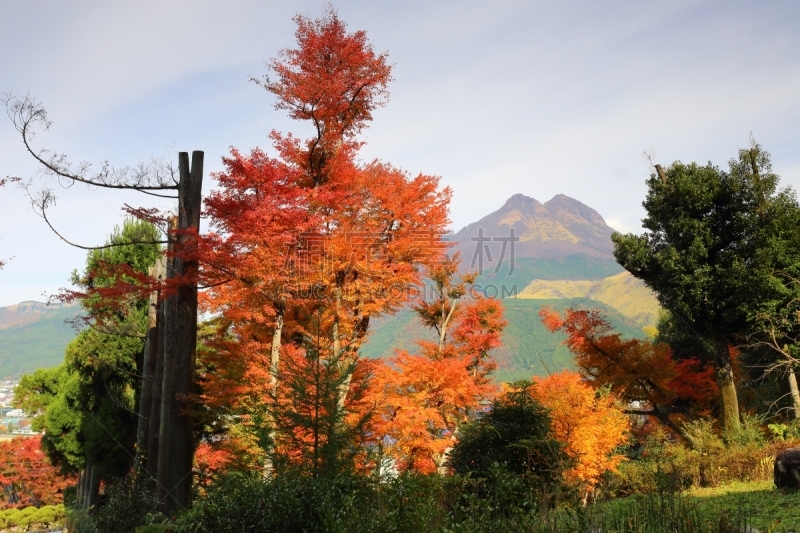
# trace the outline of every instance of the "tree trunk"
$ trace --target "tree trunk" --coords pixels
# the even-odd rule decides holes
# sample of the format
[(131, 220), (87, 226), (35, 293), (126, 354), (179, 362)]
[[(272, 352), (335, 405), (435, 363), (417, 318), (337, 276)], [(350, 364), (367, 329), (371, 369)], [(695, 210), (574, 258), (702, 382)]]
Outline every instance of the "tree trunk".
[(800, 419), (800, 393), (798, 390), (798, 385), (796, 375), (793, 366), (789, 367), (788, 377), (793, 405), (795, 419)]
[(85, 477), (85, 468), (81, 468), (78, 472), (77, 478), (75, 504), (76, 508), (81, 509), (83, 508), (83, 497), (84, 493), (83, 488), (83, 484)]
[[(284, 321), (284, 308), (281, 306), (276, 306), (275, 328), (273, 334), (271, 346), (270, 371), (270, 385), (272, 394), (277, 394), (278, 378), (278, 373), (280, 361), (280, 353), (282, 342), (282, 332)], [(272, 449), (267, 452), (264, 465), (264, 474), (267, 478), (272, 475), (274, 468), (274, 464), (272, 459), (274, 452), (274, 445), (275, 431), (273, 421), (270, 413), (268, 423), (271, 426), (268, 428), (269, 436), (269, 440), (272, 445)]]
[(283, 315), (284, 311), (283, 308), (276, 307), (275, 327), (272, 340), (271, 347), (270, 372), (270, 384), (274, 392), (277, 387), (278, 377), (278, 371), (280, 360), (280, 352), (282, 340), (282, 332), (284, 319)]
[(192, 155), (192, 163), (190, 171), (188, 153), (184, 152), (179, 153), (179, 167), (180, 173), (177, 248), (178, 256), (175, 260), (175, 274), (185, 280), (178, 286), (175, 298), (174, 328), (167, 330), (167, 337), (173, 338), (167, 344), (165, 351), (160, 432), (158, 480), (159, 490), (163, 491), (162, 510), (169, 517), (188, 507), (190, 502), (194, 448), (193, 436), (194, 422), (190, 407), (189, 396), (194, 393), (197, 328), (197, 268), (195, 234), (199, 232), (203, 162), (203, 152), (195, 151)]
[(91, 462), (89, 470), (90, 474), (87, 478), (88, 492), (86, 500), (86, 507), (87, 509), (97, 505), (99, 499), (100, 477), (97, 467)]
[[(150, 425), (153, 408), (154, 377), (158, 350), (158, 310), (160, 306), (158, 291), (154, 291), (150, 297), (148, 319), (148, 328), (146, 336), (142, 372), (142, 379), (141, 392), (139, 400), (139, 411), (135, 465), (136, 470), (145, 470), (151, 476), (154, 472), (147, 469), (147, 455), (150, 438)], [(162, 254), (151, 269), (150, 274), (160, 282), (164, 279), (166, 272), (166, 259)], [(159, 402), (157, 409), (161, 407)]]
[(716, 358), (716, 369), (718, 386), (720, 394), (720, 419), (721, 425), (724, 429), (729, 431), (739, 429), (740, 420), (739, 415), (738, 398), (734, 380), (734, 376), (727, 338), (723, 336), (719, 336), (716, 340), (715, 344)]
[[(163, 392), (163, 377), (164, 361), (167, 342), (174, 318), (174, 314), (170, 311), (174, 308), (174, 295), (162, 299), (159, 303), (157, 310), (157, 336), (158, 340), (152, 379), (151, 404), (150, 410), (149, 431), (146, 455), (146, 470), (151, 477), (150, 487), (162, 496), (155, 483), (158, 473), (159, 458), (160, 426)], [(165, 278), (168, 279), (174, 276), (174, 262), (170, 254), (174, 251), (174, 245), (170, 242), (165, 260)], [(174, 219), (170, 221), (170, 231), (176, 227), (177, 223)]]

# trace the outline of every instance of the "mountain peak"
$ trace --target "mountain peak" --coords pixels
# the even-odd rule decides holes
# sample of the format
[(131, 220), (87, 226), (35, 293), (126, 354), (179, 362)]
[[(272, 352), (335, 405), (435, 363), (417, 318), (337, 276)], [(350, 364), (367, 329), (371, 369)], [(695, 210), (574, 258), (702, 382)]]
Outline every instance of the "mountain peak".
[(533, 198), (520, 193), (517, 193), (510, 197), (505, 203), (501, 209), (505, 210), (512, 209), (519, 209), (527, 211), (532, 211), (538, 203), (540, 207), (542, 204)]
[(515, 248), (519, 257), (565, 257), (573, 255), (584, 255), (614, 259), (611, 254), (612, 246), (610, 238), (613, 231), (598, 212), (581, 202), (563, 194), (558, 194), (543, 204), (532, 197), (519, 193), (510, 197), (501, 208), (464, 228), (453, 237), (465, 257), (479, 240), (487, 238), (491, 241), (488, 248), (503, 247), (499, 244), (494, 246), (495, 241), (501, 243), (511, 235), (512, 229), (516, 243)]

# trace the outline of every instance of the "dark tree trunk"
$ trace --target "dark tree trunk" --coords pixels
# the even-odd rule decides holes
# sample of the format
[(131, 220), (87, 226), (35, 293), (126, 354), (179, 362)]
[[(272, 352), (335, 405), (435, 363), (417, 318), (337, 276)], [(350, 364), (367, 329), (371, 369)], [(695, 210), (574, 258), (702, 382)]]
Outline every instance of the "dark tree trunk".
[(98, 469), (94, 463), (90, 463), (90, 473), (87, 480), (87, 486), (88, 492), (86, 500), (86, 507), (87, 509), (97, 505), (99, 498), (100, 478)]
[[(157, 318), (157, 332), (158, 340), (155, 363), (153, 371), (151, 407), (147, 453), (146, 469), (152, 478), (151, 489), (155, 489), (160, 499), (164, 497), (161, 486), (157, 488), (156, 479), (159, 467), (159, 457), (162, 403), (163, 395), (163, 379), (165, 355), (172, 337), (169, 333), (174, 322), (175, 295), (170, 295), (159, 303)], [(174, 277), (174, 261), (171, 254), (175, 251), (171, 238), (166, 259), (166, 279)], [(174, 229), (177, 224), (173, 219), (170, 223), (170, 230)]]
[[(148, 469), (147, 455), (150, 438), (150, 420), (153, 409), (153, 400), (154, 378), (158, 348), (158, 317), (160, 304), (158, 291), (154, 291), (151, 295), (149, 304), (148, 327), (145, 343), (142, 371), (142, 382), (139, 403), (139, 412), (137, 436), (135, 469), (146, 471), (150, 475), (156, 473)], [(165, 257), (161, 256), (150, 273), (160, 281), (163, 281), (166, 273)], [(161, 408), (158, 402), (157, 409)]]
[(85, 479), (85, 468), (81, 468), (78, 472), (76, 488), (75, 506), (79, 509), (83, 509), (83, 498), (84, 494), (83, 483)]
[(159, 451), (158, 477), (159, 491), (163, 491), (162, 507), (165, 514), (170, 516), (181, 510), (188, 508), (190, 502), (194, 448), (193, 435), (194, 424), (188, 397), (194, 392), (197, 327), (197, 291), (196, 276), (198, 264), (194, 251), (195, 243), (194, 236), (199, 230), (203, 165), (203, 152), (195, 151), (192, 155), (192, 165), (190, 171), (188, 153), (179, 153), (179, 167), (180, 173), (177, 248), (178, 256), (175, 260), (175, 273), (188, 281), (179, 285), (175, 298), (174, 319), (174, 328), (166, 328), (169, 339), (165, 348)]

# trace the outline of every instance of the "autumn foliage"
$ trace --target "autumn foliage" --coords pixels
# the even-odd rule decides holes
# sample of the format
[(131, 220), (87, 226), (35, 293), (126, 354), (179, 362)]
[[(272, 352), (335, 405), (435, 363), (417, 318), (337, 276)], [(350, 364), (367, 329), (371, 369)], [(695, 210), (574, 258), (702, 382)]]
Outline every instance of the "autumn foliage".
[(0, 493), (4, 507), (11, 508), (57, 504), (63, 501), (63, 490), (75, 480), (62, 475), (57, 467), (51, 464), (41, 447), (41, 437), (20, 437), (0, 442), (0, 485), (2, 489)]
[(598, 483), (603, 473), (615, 469), (624, 460), (624, 456), (615, 452), (618, 447), (626, 442), (629, 422), (618, 403), (618, 398), (609, 393), (600, 394), (577, 373), (565, 370), (545, 378), (534, 378), (531, 394), (540, 404), (549, 409), (554, 437), (565, 445), (564, 452), (575, 461), (575, 466), (565, 472), (566, 479), (574, 485), (590, 489)]
[(677, 433), (676, 418), (690, 414), (708, 414), (718, 394), (713, 365), (704, 363), (694, 357), (676, 362), (668, 345), (639, 339), (623, 339), (598, 311), (568, 309), (562, 314), (544, 307), (540, 312), (543, 323), (551, 332), (562, 331), (568, 336), (564, 343), (574, 355), (576, 365), (594, 387), (609, 387), (612, 392), (627, 402), (640, 402), (641, 408), (633, 411), (654, 417)]
[(458, 427), (481, 409), (483, 404), (493, 397), (497, 387), (489, 380), (489, 374), (496, 366), (489, 352), (501, 344), (500, 336), (506, 324), (500, 302), (467, 291), (475, 277), (471, 275), (457, 276), (458, 256), (437, 266), (431, 275), (436, 297), (416, 305), (415, 309), (424, 324), (437, 332), (438, 342), (418, 340), (418, 353), (412, 354), (401, 350), (388, 362), (377, 366), (371, 396), (379, 409), (373, 420), (375, 433), (384, 437), (388, 453), (402, 470), (432, 472), (442, 468), (448, 450), (456, 441)]
[(331, 8), (319, 21), (297, 16), (297, 47), (280, 52), (262, 86), (277, 98), (276, 107), (309, 124), (313, 133), (307, 140), (273, 131), (270, 136), (276, 157), (256, 148), (247, 155), (235, 150), (224, 160), (225, 170), (214, 176), (220, 187), (205, 200), (212, 232), (200, 238), (199, 253), (203, 259), (204, 307), (216, 316), (217, 333), (204, 357), (202, 402), (209, 408), (233, 414), (236, 421), (257, 431), (266, 424), (274, 429), (266, 438), (280, 456), (320, 469), (334, 442), (367, 415), (358, 407), (369, 365), (359, 359), (359, 351), (372, 318), (398, 310), (408, 299), (408, 288), (422, 283), (423, 266), (439, 259), (444, 251), (439, 239), (446, 229), (450, 190), (441, 188), (437, 177), (424, 175), (412, 176), (382, 161), (360, 162), (356, 156), (363, 143), (354, 138), (371, 119), (373, 110), (387, 102), (391, 69), (384, 56), (375, 53), (363, 32), (350, 33)]

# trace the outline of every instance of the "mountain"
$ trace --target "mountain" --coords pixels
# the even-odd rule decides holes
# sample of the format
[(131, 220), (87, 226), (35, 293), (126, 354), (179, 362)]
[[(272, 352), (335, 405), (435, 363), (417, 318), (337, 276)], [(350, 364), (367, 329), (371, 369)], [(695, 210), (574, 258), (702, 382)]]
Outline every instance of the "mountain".
[[(483, 242), (493, 258), (500, 258), (504, 240), (510, 238), (512, 230), (514, 237), (519, 239), (514, 248), (515, 258), (559, 259), (578, 255), (613, 261), (611, 236), (614, 231), (595, 210), (576, 200), (560, 194), (545, 203), (541, 203), (535, 199), (521, 194), (515, 194), (500, 209), (465, 227), (452, 237), (456, 250), (462, 252), (462, 259), (472, 261), (478, 251), (476, 244), (484, 238), (491, 240)], [(508, 249), (504, 258), (509, 258)], [(484, 255), (489, 256), (484, 248)]]
[[(565, 337), (547, 332), (537, 314), (545, 306), (560, 310), (568, 308), (597, 309), (604, 313), (617, 330), (629, 337), (643, 337), (642, 327), (655, 325), (659, 307), (653, 293), (619, 266), (613, 256), (612, 230), (597, 211), (566, 195), (557, 195), (545, 203), (521, 194), (515, 194), (501, 208), (447, 237), (453, 244), (453, 251), (461, 254), (463, 269), (480, 272), (475, 286), (487, 296), (503, 298), (508, 325), (503, 338), (504, 346), (495, 353), (499, 367), (496, 376), (499, 380), (511, 380), (546, 374), (571, 366), (571, 356), (562, 343)], [(414, 350), (414, 340), (429, 335), (417, 322), (412, 311), (406, 309), (394, 316), (377, 319), (361, 352), (370, 357), (388, 357), (397, 349)]]
[[(568, 308), (597, 309), (604, 313), (618, 331), (629, 337), (643, 336), (642, 327), (654, 325), (659, 308), (654, 295), (639, 281), (623, 270), (613, 259), (611, 237), (613, 230), (595, 210), (576, 200), (560, 194), (544, 203), (518, 193), (513, 196), (499, 209), (449, 236), (455, 252), (461, 253), (463, 269), (481, 271), (476, 283), (486, 295), (502, 297), (508, 322), (501, 347), (495, 354), (499, 366), (496, 378), (505, 381), (547, 374), (571, 366), (571, 356), (562, 343), (564, 336), (546, 331), (537, 314), (545, 306), (560, 310)], [(29, 302), (0, 309), (0, 377), (13, 376), (62, 363), (65, 346), (77, 333), (69, 321), (79, 313), (79, 307)], [(388, 357), (397, 349), (414, 350), (415, 340), (430, 335), (418, 322), (411, 309), (404, 309), (395, 315), (374, 320), (361, 353), (369, 357)]]
[(0, 308), (0, 378), (15, 377), (31, 372), (38, 368), (56, 366), (63, 362), (65, 348), (77, 333), (71, 321), (79, 314), (79, 306), (57, 303), (48, 305), (40, 302), (28, 301)]

